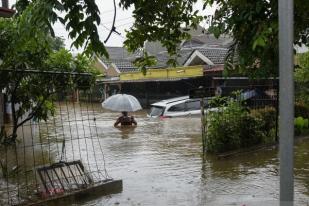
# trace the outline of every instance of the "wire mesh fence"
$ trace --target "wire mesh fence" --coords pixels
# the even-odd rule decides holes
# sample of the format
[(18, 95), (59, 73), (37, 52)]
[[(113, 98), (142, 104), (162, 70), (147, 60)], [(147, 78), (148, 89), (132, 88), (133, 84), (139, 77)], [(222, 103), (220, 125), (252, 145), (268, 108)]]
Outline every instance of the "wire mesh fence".
[[(94, 95), (92, 87), (86, 87), (75, 84), (75, 87), (60, 86), (75, 78), (80, 78), (79, 74), (71, 74), (35, 73), (29, 72), (20, 76), (16, 75), (8, 81), (1, 85), (2, 93), (2, 116), (4, 120), (1, 126), (0, 163), (0, 205), (25, 205), (52, 198), (65, 195), (112, 180), (106, 169), (103, 151), (96, 125), (96, 115), (93, 109), (98, 106), (96, 102), (100, 97)], [(45, 92), (50, 92), (49, 96), (44, 96)], [(6, 75), (15, 75), (7, 72)], [(43, 85), (45, 80), (47, 85)]]

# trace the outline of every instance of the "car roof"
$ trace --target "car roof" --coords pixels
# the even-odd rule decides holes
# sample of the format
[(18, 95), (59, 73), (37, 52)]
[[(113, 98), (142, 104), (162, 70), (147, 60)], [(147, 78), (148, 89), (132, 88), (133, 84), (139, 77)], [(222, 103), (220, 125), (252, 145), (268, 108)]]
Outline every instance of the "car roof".
[(164, 100), (162, 100), (158, 102), (151, 104), (151, 106), (166, 106), (168, 104), (181, 101), (186, 100), (190, 99), (189, 98), (189, 96), (182, 96), (180, 97), (172, 98)]

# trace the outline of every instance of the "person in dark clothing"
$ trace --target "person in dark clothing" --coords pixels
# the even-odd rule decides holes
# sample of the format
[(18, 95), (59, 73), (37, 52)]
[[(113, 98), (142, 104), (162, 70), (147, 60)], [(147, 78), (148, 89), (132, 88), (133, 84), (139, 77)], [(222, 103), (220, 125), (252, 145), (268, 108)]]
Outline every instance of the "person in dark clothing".
[(137, 124), (137, 123), (134, 118), (133, 116), (128, 116), (128, 113), (126, 112), (122, 112), (122, 116), (120, 116), (114, 124), (114, 127), (116, 127), (120, 124), (122, 126), (132, 126), (132, 125), (136, 126)]

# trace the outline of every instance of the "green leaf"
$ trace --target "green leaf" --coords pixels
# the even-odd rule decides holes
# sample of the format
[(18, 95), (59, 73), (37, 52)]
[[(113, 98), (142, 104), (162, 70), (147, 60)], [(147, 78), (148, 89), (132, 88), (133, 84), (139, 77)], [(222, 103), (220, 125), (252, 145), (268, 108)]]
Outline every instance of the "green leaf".
[(257, 46), (264, 47), (266, 44), (265, 39), (261, 36), (259, 36), (254, 42), (252, 48), (252, 50), (255, 50)]

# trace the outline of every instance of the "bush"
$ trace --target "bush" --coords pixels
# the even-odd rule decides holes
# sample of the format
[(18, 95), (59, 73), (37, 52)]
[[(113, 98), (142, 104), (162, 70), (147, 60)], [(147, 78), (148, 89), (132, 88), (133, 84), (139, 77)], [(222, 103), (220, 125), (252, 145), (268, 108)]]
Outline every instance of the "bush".
[(274, 108), (268, 107), (263, 109), (259, 109), (253, 110), (249, 112), (238, 102), (234, 100), (229, 100), (226, 105), (227, 106), (223, 108), (218, 112), (213, 112), (209, 113), (207, 120), (207, 133), (206, 131), (207, 139), (207, 148), (209, 152), (217, 153), (224, 152), (228, 151), (260, 144), (265, 142), (274, 141), (274, 130), (276, 119), (276, 112)]
[(239, 137), (240, 129), (239, 125), (241, 117), (236, 119), (238, 113), (239, 115), (243, 112), (240, 107), (233, 103), (232, 105), (230, 102), (226, 109), (222, 110), (218, 112), (213, 112), (209, 113), (208, 120), (206, 136), (207, 134), (207, 144), (206, 146), (209, 152), (222, 152), (231, 150), (236, 149), (240, 147), (240, 139)]
[(214, 97), (209, 101), (208, 105), (210, 108), (215, 107), (221, 107), (227, 105), (229, 98), (230, 97), (216, 96)]
[(304, 117), (298, 117), (296, 118), (295, 118), (294, 122), (295, 130), (295, 134), (298, 135), (302, 134), (305, 130), (309, 128), (309, 120), (307, 119), (302, 118)]
[[(218, 112), (213, 112), (209, 113), (207, 120), (207, 148), (209, 152), (221, 152), (239, 148), (240, 146), (240, 139), (239, 137), (240, 129), (238, 126), (240, 122), (240, 118), (235, 118), (241, 115), (245, 112), (241, 106), (236, 102), (230, 101), (226, 103), (227, 105)], [(221, 101), (219, 98), (217, 102)]]
[(309, 118), (309, 106), (303, 102), (299, 101), (295, 103), (295, 117), (298, 117)]
[(268, 137), (269, 136), (274, 136), (272, 135), (273, 131), (271, 130), (275, 129), (276, 123), (276, 109), (273, 107), (266, 107), (264, 108), (254, 109), (250, 111), (250, 115), (259, 119), (262, 120), (262, 125), (260, 129), (266, 133)]
[(254, 117), (250, 115), (246, 115), (242, 117), (242, 122), (243, 122), (240, 126), (240, 132), (241, 148), (249, 147), (252, 146), (260, 144), (264, 142), (266, 138), (266, 133), (262, 129), (264, 125), (264, 123), (263, 119), (259, 119)]

